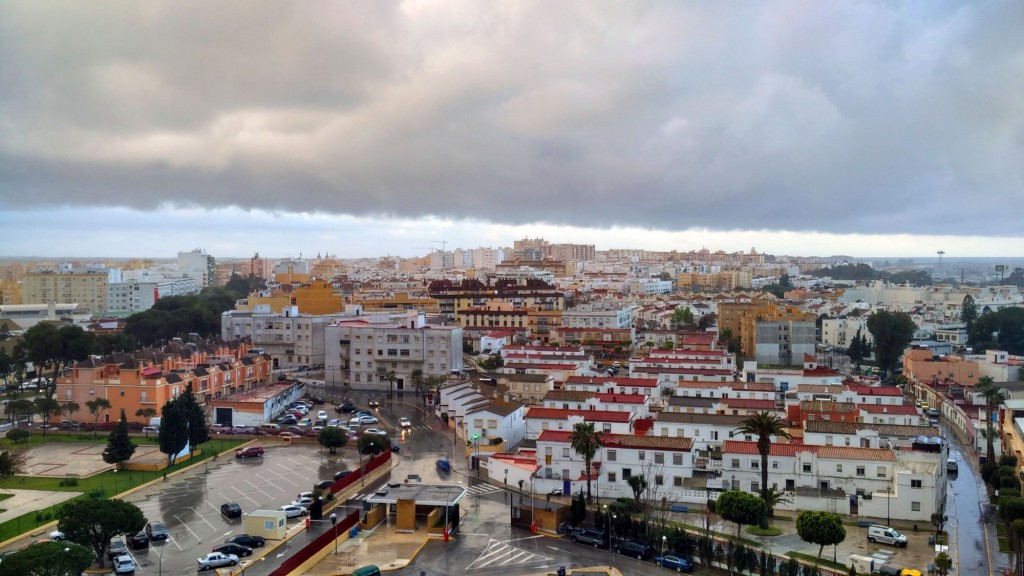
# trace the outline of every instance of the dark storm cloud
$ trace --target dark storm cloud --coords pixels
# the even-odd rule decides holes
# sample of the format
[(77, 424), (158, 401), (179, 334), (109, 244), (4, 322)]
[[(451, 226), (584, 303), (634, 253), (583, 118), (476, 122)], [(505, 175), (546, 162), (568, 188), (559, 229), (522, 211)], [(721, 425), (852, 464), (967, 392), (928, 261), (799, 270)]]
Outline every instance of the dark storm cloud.
[(836, 232), (1019, 235), (1019, 215), (1002, 207), (1024, 200), (1024, 79), (1023, 4), (1018, 2), (886, 4), (858, 3), (381, 3), (101, 3), (11, 2), (0, 4), (0, 203), (9, 207), (120, 205), (150, 210), (167, 203), (374, 215), (468, 217), (510, 224), (544, 222), (592, 227), (777, 229)]

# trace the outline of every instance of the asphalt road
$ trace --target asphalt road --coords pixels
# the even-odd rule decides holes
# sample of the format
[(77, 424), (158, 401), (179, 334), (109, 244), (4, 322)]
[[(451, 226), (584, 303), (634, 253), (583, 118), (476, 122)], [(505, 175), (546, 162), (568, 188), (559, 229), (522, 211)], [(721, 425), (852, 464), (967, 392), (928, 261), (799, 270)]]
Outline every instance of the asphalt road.
[(950, 476), (945, 512), (949, 519), (947, 529), (951, 538), (950, 554), (954, 561), (954, 570), (960, 574), (991, 574), (994, 569), (1006, 566), (1008, 562), (998, 550), (992, 513), (988, 513), (988, 498), (976, 464), (976, 458), (971, 458), (954, 434), (946, 433), (950, 446), (950, 457), (958, 461), (959, 473)]

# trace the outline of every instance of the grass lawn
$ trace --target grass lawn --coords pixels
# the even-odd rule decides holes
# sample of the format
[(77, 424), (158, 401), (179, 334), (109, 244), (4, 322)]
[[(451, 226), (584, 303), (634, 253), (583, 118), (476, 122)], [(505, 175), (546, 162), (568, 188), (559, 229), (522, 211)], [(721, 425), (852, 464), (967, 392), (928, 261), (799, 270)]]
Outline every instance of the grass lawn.
[(1002, 537), (1006, 537), (1007, 535), (1008, 529), (1005, 523), (996, 523), (996, 530), (997, 536)]
[(753, 525), (745, 526), (745, 532), (755, 535), (771, 537), (780, 535), (782, 532), (781, 528), (771, 525), (767, 530), (762, 530), (759, 526)]
[[(83, 492), (82, 498), (108, 498), (197, 463), (245, 443), (249, 439), (237, 439), (215, 438), (201, 446), (203, 454), (193, 459), (167, 468), (158, 472), (136, 471), (106, 472), (89, 477), (75, 479), (17, 476), (0, 478), (0, 489), (20, 489)], [(33, 530), (57, 518), (58, 505), (26, 514), (0, 524), (0, 542)], [(99, 437), (93, 439), (91, 434), (70, 436), (55, 434), (47, 435), (45, 442), (90, 441), (97, 444), (106, 444), (106, 435), (101, 432)], [(156, 444), (155, 439), (133, 438), (137, 445)], [(32, 445), (43, 443), (41, 435), (33, 435)], [(0, 441), (0, 448), (10, 446), (9, 441), (4, 439)], [(24, 441), (19, 447), (27, 445)]]
[(848, 568), (841, 563), (837, 563), (823, 558), (819, 560), (815, 555), (806, 554), (794, 551), (786, 552), (786, 556), (800, 560), (806, 561), (831, 568), (845, 573)]
[[(685, 529), (693, 533), (699, 534), (704, 533), (704, 529), (698, 526), (672, 520), (667, 520), (666, 525)], [(714, 532), (714, 535), (723, 538), (735, 541), (736, 539), (735, 532)], [(740, 541), (745, 545), (761, 549), (761, 543), (754, 540), (744, 538), (740, 538)]]

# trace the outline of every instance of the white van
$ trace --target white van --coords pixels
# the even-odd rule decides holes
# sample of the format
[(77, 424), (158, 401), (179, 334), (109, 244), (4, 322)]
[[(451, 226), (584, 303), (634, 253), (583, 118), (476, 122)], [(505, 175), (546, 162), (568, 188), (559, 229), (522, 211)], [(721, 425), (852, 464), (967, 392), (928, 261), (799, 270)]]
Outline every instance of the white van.
[(879, 525), (872, 525), (868, 527), (868, 538), (869, 542), (874, 543), (879, 542), (894, 545), (898, 547), (906, 547), (908, 542), (907, 537), (896, 530), (890, 527)]
[(280, 432), (281, 428), (279, 424), (273, 423), (261, 423), (259, 427), (261, 431), (267, 432), (275, 434)]

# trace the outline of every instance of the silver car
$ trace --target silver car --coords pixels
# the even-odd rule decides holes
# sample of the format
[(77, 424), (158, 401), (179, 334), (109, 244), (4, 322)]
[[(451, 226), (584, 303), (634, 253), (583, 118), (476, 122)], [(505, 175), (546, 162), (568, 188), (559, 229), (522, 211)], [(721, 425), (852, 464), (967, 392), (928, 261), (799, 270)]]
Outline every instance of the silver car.
[(198, 568), (201, 572), (224, 566), (235, 566), (238, 562), (238, 556), (231, 554), (226, 554), (218, 552), (212, 552), (197, 559)]

